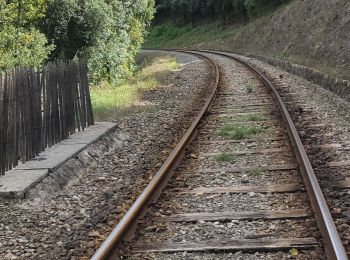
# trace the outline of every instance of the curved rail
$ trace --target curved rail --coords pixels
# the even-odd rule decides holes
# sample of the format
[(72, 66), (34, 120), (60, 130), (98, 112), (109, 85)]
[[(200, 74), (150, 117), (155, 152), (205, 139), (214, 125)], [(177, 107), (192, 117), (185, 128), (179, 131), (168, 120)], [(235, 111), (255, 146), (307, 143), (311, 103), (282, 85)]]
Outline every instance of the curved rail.
[(217, 92), (219, 81), (219, 70), (216, 64), (211, 59), (199, 54), (194, 54), (209, 61), (215, 69), (215, 83), (214, 88), (207, 101), (194, 120), (190, 127), (175, 148), (144, 190), (111, 233), (97, 251), (92, 258), (95, 260), (109, 258), (112, 252), (113, 247), (123, 238), (128, 230), (134, 226), (145, 207), (150, 201), (154, 200), (155, 195), (157, 198), (157, 193), (159, 193), (167, 180), (169, 180), (169, 176), (171, 171), (178, 162), (185, 149), (192, 139), (201, 120), (210, 106)]
[(311, 201), (311, 205), (314, 211), (318, 227), (324, 240), (325, 248), (328, 259), (338, 259), (344, 260), (348, 259), (346, 252), (340, 238), (332, 217), (317, 179), (299, 136), (287, 109), (272, 82), (262, 73), (253, 66), (237, 57), (223, 52), (201, 51), (202, 52), (219, 55), (233, 59), (242, 64), (259, 77), (263, 84), (270, 89), (276, 101), (280, 111), (280, 113), (287, 126), (288, 134), (292, 143), (293, 149), (299, 163), (299, 165), (308, 195)]
[(290, 139), (301, 170), (303, 179), (314, 211), (317, 223), (324, 241), (326, 253), (329, 259), (335, 259), (344, 260), (348, 259), (345, 251), (322, 192), (309, 160), (296, 129), (289, 114), (287, 109), (277, 91), (270, 80), (258, 70), (251, 65), (237, 57), (222, 52), (204, 51), (185, 51), (188, 53), (195, 54), (208, 60), (214, 66), (216, 73), (215, 87), (209, 98), (182, 139), (156, 174), (126, 214), (114, 229), (92, 258), (93, 260), (110, 258), (113, 247), (124, 237), (126, 232), (134, 226), (140, 216), (141, 216), (145, 206), (164, 188), (165, 184), (169, 179), (171, 175), (170, 173), (179, 161), (186, 147), (190, 142), (200, 122), (213, 100), (217, 92), (219, 80), (219, 70), (216, 64), (209, 58), (200, 54), (200, 52), (205, 53), (217, 54), (223, 56), (233, 59), (242, 64), (259, 77), (262, 83), (271, 90), (272, 94), (278, 105), (281, 115), (287, 126)]

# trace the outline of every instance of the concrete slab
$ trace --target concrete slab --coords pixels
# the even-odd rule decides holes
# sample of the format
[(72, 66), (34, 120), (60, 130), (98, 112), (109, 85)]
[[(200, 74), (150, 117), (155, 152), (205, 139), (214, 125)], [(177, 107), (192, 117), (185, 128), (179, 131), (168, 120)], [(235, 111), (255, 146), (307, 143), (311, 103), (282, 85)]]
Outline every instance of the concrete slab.
[(20, 198), (24, 197), (25, 193), (37, 183), (46, 177), (49, 173), (48, 169), (40, 169), (36, 170), (24, 170), (10, 171), (5, 175), (0, 177), (0, 196), (6, 198)]
[(75, 156), (80, 152), (96, 141), (116, 126), (116, 124), (112, 122), (99, 122), (92, 126), (91, 126), (84, 131), (73, 134), (67, 139), (49, 148), (32, 160), (18, 166), (10, 171), (6, 172), (5, 175), (0, 177), (0, 197), (23, 197), (28, 190), (49, 175), (49, 173), (53, 171), (62, 165), (71, 158)]

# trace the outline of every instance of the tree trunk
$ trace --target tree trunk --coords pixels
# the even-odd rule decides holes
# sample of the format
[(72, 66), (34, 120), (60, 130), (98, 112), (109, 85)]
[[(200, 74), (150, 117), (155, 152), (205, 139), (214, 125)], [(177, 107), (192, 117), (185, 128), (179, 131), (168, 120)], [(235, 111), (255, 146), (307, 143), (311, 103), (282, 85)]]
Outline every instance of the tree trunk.
[(175, 22), (174, 17), (174, 1), (172, 1), (172, 7), (171, 11), (172, 21)]
[(191, 26), (194, 27), (194, 15), (192, 12), (190, 16), (191, 22)]
[(226, 17), (225, 6), (223, 2), (222, 7), (222, 14), (223, 20), (225, 27), (227, 24)]

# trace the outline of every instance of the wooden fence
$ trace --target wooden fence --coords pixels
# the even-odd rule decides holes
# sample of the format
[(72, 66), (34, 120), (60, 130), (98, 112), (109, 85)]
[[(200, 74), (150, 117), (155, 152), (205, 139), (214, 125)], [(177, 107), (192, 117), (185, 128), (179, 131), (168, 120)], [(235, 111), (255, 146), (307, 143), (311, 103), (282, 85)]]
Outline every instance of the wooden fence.
[(0, 175), (4, 175), (5, 171), (9, 170), (18, 165), (19, 161), (25, 162), (35, 157), (46, 148), (58, 143), (77, 131), (85, 130), (84, 128), (94, 123), (90, 97), (86, 62), (70, 62), (50, 63), (38, 71), (33, 69), (19, 68), (6, 72), (0, 73)]

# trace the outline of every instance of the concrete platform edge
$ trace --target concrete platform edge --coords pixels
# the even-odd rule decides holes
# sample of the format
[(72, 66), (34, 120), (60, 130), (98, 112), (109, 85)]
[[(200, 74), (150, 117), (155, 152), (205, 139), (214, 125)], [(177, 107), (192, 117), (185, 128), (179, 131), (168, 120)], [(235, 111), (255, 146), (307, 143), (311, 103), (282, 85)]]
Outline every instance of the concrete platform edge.
[[(84, 131), (76, 133), (70, 137), (69, 144), (60, 143), (55, 145), (42, 153), (48, 154), (59, 146), (66, 145), (70, 145), (74, 150), (74, 139), (78, 139), (77, 145), (78, 143), (77, 149), (61, 158), (57, 158), (57, 160), (52, 167), (40, 167), (40, 160), (38, 163), (34, 160), (8, 171), (5, 175), (0, 177), (0, 197), (8, 199), (21, 199), (25, 198), (27, 193), (39, 183), (63, 166), (71, 159), (77, 157), (82, 152), (98, 141), (112, 132), (117, 128), (117, 124), (110, 122), (99, 122), (92, 126), (98, 128), (95, 133), (93, 129), (86, 129), (91, 133)], [(81, 138), (89, 137), (89, 133), (92, 138), (83, 143), (81, 142)], [(31, 165), (36, 167), (29, 168), (25, 165)], [(93, 136), (97, 133), (97, 136)]]

